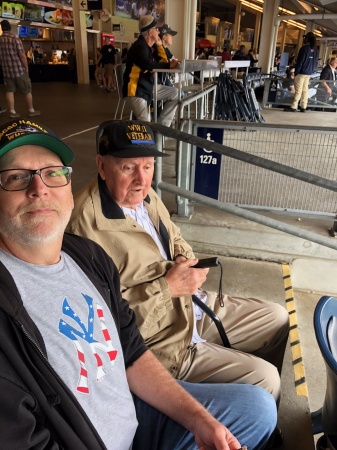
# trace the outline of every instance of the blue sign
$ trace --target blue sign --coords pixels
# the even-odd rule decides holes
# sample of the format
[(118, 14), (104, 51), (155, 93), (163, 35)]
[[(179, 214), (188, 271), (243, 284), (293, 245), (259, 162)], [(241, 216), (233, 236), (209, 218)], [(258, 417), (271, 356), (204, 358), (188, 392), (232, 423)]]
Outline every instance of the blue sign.
[(276, 99), (277, 90), (278, 86), (278, 81), (275, 79), (271, 79), (270, 82), (268, 96), (268, 102), (270, 103), (274, 103)]
[[(195, 169), (194, 192), (204, 195), (211, 198), (218, 199), (222, 155), (203, 148), (197, 147), (196, 152)], [(223, 144), (223, 129), (217, 128), (208, 128), (200, 127), (197, 134), (198, 136), (213, 142)]]

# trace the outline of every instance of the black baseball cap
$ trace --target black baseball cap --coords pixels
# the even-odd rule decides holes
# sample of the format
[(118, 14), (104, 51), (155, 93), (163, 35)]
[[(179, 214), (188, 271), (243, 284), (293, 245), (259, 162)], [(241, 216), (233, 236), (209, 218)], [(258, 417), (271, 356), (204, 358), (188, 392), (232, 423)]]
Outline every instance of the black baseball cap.
[(156, 148), (153, 131), (147, 123), (131, 120), (127, 121), (119, 120), (114, 120), (112, 121), (107, 121), (101, 124), (98, 129), (96, 135), (97, 153), (103, 156), (108, 155), (122, 158), (145, 157), (150, 156), (159, 157), (170, 156), (160, 151)]
[(54, 132), (43, 125), (37, 123), (30, 120), (22, 119), (15, 119), (0, 126), (0, 157), (1, 157), (11, 150), (18, 147), (26, 145), (38, 145), (46, 148), (59, 156), (63, 163), (63, 164), (68, 165), (72, 163), (74, 159), (74, 153)]
[(170, 34), (170, 35), (174, 36), (178, 33), (177, 32), (172, 30), (167, 24), (164, 24), (164, 25), (158, 28), (160, 33), (160, 36), (162, 36), (166, 34)]
[(308, 32), (307, 34), (303, 35), (303, 38), (314, 38), (315, 36), (313, 32)]

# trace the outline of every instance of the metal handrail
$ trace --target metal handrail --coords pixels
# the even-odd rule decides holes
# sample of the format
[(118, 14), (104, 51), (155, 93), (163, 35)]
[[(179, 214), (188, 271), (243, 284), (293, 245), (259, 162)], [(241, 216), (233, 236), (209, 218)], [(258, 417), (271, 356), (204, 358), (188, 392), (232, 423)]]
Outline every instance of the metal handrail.
[(160, 182), (158, 185), (159, 189), (177, 195), (184, 197), (206, 206), (224, 211), (246, 219), (295, 236), (311, 241), (329, 248), (337, 250), (337, 241), (333, 239), (326, 237), (317, 234), (274, 219), (269, 218), (226, 202), (221, 202), (202, 195), (184, 189), (165, 182)]
[[(337, 242), (334, 240), (274, 219), (269, 218), (259, 214), (229, 203), (219, 201), (187, 190), (162, 181), (162, 163), (156, 167), (155, 179), (155, 188), (159, 194), (161, 190), (180, 196), (212, 208), (218, 209), (286, 233), (314, 242), (318, 244), (332, 249), (337, 250)], [(180, 131), (169, 128), (159, 124), (152, 124), (152, 128), (156, 133), (179, 140), (228, 156), (244, 161), (250, 164), (259, 165), (273, 171), (337, 192), (337, 182), (330, 180), (281, 164), (260, 157), (254, 156), (232, 148)], [(255, 127), (264, 128), (265, 124), (254, 124)], [(162, 143), (162, 139), (157, 137), (158, 144)], [(296, 127), (289, 126), (287, 130), (291, 129), (296, 130)], [(313, 129), (313, 127), (306, 127), (308, 131)], [(160, 144), (159, 150), (163, 149)]]
[[(208, 140), (200, 137), (189, 134), (185, 132), (166, 127), (160, 124), (153, 124), (152, 126), (153, 130), (159, 132), (165, 136), (173, 138), (209, 150), (242, 161), (303, 181), (307, 182), (314, 185), (325, 188), (332, 191), (337, 192), (337, 181), (330, 180), (304, 171), (257, 156), (214, 142)], [(286, 126), (288, 132), (291, 128), (298, 131), (298, 127)], [(268, 127), (268, 125), (262, 124), (258, 124), (258, 128)], [(316, 127), (307, 127), (308, 131), (313, 131)], [(279, 129), (286, 128), (281, 126)]]

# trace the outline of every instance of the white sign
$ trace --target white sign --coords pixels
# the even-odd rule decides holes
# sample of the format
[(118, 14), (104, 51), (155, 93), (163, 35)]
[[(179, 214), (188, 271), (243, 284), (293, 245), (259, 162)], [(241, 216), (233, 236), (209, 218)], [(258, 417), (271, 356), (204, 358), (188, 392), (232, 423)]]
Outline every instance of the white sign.
[(79, 10), (82, 10), (87, 11), (88, 9), (88, 5), (87, 0), (79, 0)]

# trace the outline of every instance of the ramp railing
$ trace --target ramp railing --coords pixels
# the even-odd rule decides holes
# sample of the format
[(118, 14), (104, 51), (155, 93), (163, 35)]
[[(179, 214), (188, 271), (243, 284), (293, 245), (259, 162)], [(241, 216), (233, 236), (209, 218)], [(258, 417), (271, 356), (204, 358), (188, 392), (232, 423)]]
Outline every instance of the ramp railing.
[[(177, 152), (176, 157), (177, 179), (176, 186), (162, 181), (162, 158), (157, 159), (155, 178), (155, 187), (159, 193), (163, 190), (175, 194), (177, 198), (177, 215), (184, 217), (192, 216), (195, 202), (227, 212), (337, 250), (337, 242), (330, 238), (322, 236), (264, 216), (251, 210), (283, 212), (285, 214), (304, 214), (313, 215), (317, 218), (327, 218), (336, 219), (337, 189), (336, 175), (337, 171), (337, 148), (336, 144), (337, 130), (322, 128), (269, 126), (265, 124), (250, 124), (226, 123), (222, 121), (188, 120), (181, 123), (181, 130), (176, 130), (157, 124), (152, 125), (154, 132), (177, 140)], [(194, 179), (198, 153), (208, 155), (221, 155), (221, 165), (218, 198), (207, 197), (207, 185), (204, 193), (198, 191), (198, 180)], [(212, 142), (210, 134), (217, 128), (224, 131), (222, 143)], [(200, 128), (208, 130), (207, 139), (197, 136)], [(158, 146), (162, 148), (162, 139), (158, 139)], [(206, 158), (209, 162), (215, 158)]]

